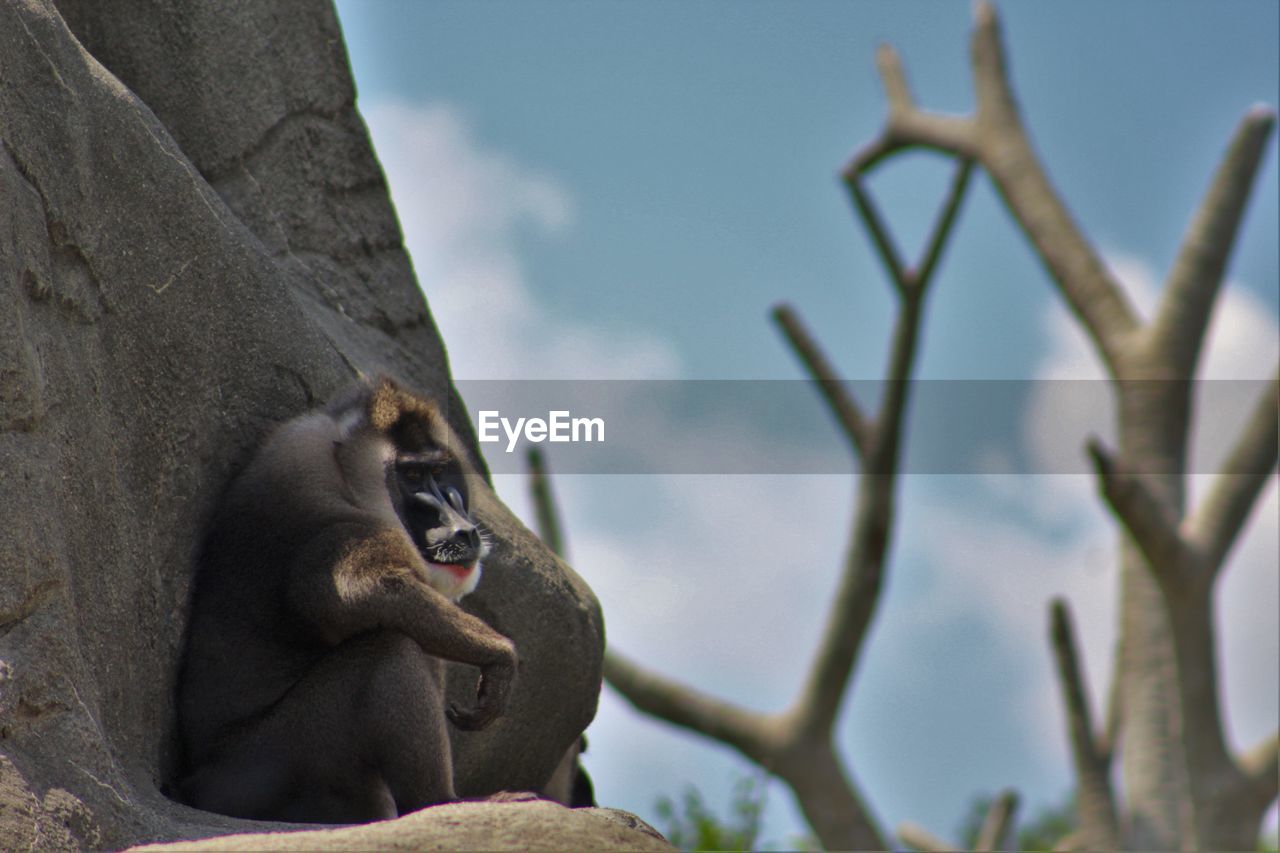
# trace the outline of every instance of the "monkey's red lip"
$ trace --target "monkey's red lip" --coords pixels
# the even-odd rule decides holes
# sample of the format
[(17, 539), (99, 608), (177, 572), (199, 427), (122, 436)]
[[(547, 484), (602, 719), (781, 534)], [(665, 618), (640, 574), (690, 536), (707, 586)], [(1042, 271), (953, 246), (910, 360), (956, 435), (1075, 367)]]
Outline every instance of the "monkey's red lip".
[(472, 572), (475, 567), (476, 563), (465, 564), (448, 564), (432, 562), (429, 565), (433, 568), (443, 570), (451, 574), (460, 579), (464, 579)]

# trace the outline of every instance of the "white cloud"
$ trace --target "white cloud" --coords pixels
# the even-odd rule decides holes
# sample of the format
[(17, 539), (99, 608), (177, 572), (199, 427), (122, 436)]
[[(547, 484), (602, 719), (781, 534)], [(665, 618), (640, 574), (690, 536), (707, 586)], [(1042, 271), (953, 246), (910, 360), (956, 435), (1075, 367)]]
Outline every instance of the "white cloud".
[(672, 345), (653, 335), (600, 328), (559, 318), (540, 301), (526, 277), (517, 250), (517, 239), (525, 229), (553, 238), (572, 229), (576, 210), (569, 192), (555, 178), (528, 167), (481, 142), (456, 108), (441, 104), (421, 106), (397, 102), (380, 102), (361, 107), (388, 180), (417, 275), (448, 348), (453, 377), (469, 379), (669, 378), (679, 376), (679, 360)]

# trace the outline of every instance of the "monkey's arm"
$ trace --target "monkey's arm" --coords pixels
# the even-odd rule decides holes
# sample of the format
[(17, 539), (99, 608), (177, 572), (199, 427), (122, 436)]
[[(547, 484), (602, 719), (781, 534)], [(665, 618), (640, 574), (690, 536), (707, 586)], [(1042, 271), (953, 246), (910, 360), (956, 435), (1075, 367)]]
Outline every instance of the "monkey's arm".
[(407, 635), (430, 655), (478, 667), (481, 672), (475, 709), (465, 710), (451, 705), (447, 715), (460, 729), (482, 729), (504, 711), (518, 662), (514, 643), (426, 584), (423, 560), (403, 533), (395, 530), (353, 531), (349, 525), (335, 525), (306, 547), (291, 569), (287, 594), (290, 607), (308, 622), (327, 643), (337, 644), (354, 635), (376, 629), (393, 630)]

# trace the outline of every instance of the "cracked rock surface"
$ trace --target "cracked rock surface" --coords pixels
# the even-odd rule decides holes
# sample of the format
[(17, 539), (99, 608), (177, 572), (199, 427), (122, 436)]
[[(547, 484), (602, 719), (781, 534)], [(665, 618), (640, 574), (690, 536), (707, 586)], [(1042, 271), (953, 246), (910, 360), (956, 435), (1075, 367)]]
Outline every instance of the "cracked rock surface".
[[(336, 16), (327, 3), (194, 0), (6, 0), (0, 11), (0, 507), (0, 848), (98, 849), (260, 830), (264, 825), (191, 810), (160, 793), (174, 762), (172, 681), (181, 643), (192, 560), (203, 522), (228, 478), (270, 426), (322, 401), (360, 372), (387, 372), (446, 404), (481, 465), (466, 415), (451, 384), (445, 350), (411, 270), (383, 178), (359, 115)], [(466, 605), (515, 641), (523, 657), (520, 680), (507, 715), (483, 733), (454, 733), (458, 788), (463, 796), (540, 788), (596, 712), (604, 631), (597, 603), (584, 582), (543, 547), (491, 493), (480, 493), (476, 512), (496, 537), (484, 584)], [(491, 814), (495, 827), (537, 815), (534, 846), (617, 847), (588, 833), (592, 817), (544, 803), (468, 804), (469, 814)], [(419, 846), (447, 845), (451, 823), (431, 809), (415, 817)], [(451, 670), (450, 690), (460, 699), (474, 689), (474, 671)], [(636, 828), (631, 847), (653, 839)]]

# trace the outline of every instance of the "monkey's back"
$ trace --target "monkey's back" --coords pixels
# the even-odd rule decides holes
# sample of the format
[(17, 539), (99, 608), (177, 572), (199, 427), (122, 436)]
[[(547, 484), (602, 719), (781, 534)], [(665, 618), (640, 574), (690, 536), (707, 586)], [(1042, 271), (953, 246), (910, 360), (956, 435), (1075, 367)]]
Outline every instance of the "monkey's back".
[(379, 519), (342, 498), (342, 478), (331, 458), (338, 427), (324, 414), (311, 414), (282, 425), (267, 440), (229, 488), (207, 531), (194, 579), (189, 625), (178, 688), (179, 725), (188, 762), (198, 763), (237, 725), (270, 709), (332, 647), (289, 606), (287, 585), (291, 571), (325, 571), (330, 567), (300, 564), (309, 544), (340, 529), (350, 536), (377, 530)]

